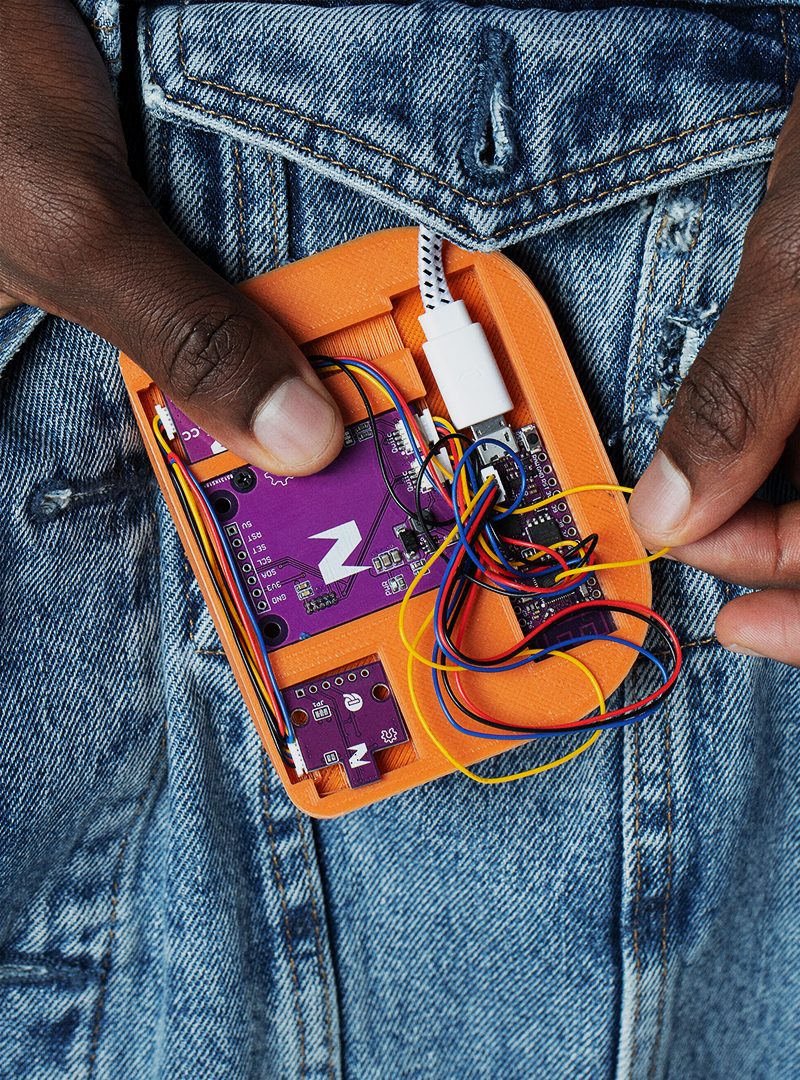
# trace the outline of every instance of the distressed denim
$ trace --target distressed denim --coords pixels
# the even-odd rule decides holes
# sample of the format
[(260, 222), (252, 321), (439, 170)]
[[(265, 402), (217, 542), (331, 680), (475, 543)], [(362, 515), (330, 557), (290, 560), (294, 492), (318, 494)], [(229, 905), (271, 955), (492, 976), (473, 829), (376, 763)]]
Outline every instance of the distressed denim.
[[(340, 820), (313, 822), (293, 810), (262, 751), (148, 465), (110, 346), (76, 326), (22, 307), (0, 321), (0, 564), (3, 659), (0, 711), (0, 1076), (33, 1080), (323, 1080), (597, 1080), (779, 1080), (800, 1075), (800, 892), (796, 878), (800, 804), (795, 761), (799, 674), (771, 662), (728, 654), (713, 639), (714, 614), (735, 588), (675, 562), (654, 567), (655, 602), (684, 642), (686, 666), (668, 706), (638, 727), (605, 733), (592, 752), (554, 773), (490, 790), (454, 775)], [(84, 0), (79, 4), (115, 79), (136, 171), (161, 214), (194, 251), (228, 279), (237, 281), (376, 229), (423, 220), (464, 247), (506, 248), (548, 301), (621, 481), (630, 483), (644, 471), (680, 381), (724, 305), (800, 66), (800, 14), (793, 5), (606, 6), (563, 3), (228, 4), (136, 5)], [(488, 772), (545, 761), (555, 748), (543, 739), (486, 764)], [(634, 672), (621, 694), (633, 701), (646, 684)], [(794, 497), (776, 480), (772, 498)]]

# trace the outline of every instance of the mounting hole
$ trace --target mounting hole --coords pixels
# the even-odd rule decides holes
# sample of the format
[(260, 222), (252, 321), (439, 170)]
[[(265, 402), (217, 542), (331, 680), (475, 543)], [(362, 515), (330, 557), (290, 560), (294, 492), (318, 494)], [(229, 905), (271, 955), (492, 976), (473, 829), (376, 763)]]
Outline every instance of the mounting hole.
[(214, 498), (212, 504), (214, 512), (218, 519), (223, 522), (235, 516), (238, 510), (238, 500), (230, 493), (226, 491), (217, 494)]
[(306, 724), (309, 718), (308, 714), (305, 709), (297, 708), (290, 713), (290, 720), (293, 727), (300, 727)]
[(382, 702), (387, 700), (390, 698), (391, 694), (389, 687), (383, 683), (378, 683), (373, 686), (371, 692), (373, 698), (377, 701)]
[[(288, 636), (289, 630), (288, 623), (281, 616), (270, 614), (259, 619), (258, 625), (267, 647), (275, 647), (283, 643)], [(264, 603), (263, 600), (258, 603)]]

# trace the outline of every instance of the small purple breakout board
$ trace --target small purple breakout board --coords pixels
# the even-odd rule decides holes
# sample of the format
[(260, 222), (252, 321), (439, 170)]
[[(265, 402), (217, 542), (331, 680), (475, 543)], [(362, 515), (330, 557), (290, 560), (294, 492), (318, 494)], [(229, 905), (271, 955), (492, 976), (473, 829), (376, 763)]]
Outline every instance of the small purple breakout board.
[(358, 787), (378, 781), (381, 777), (374, 755), (378, 751), (407, 742), (409, 737), (388, 685), (383, 667), (378, 661), (371, 661), (352, 669), (299, 684), (283, 690), (300, 754), (293, 753), (298, 775), (339, 765), (343, 767), (350, 787)]

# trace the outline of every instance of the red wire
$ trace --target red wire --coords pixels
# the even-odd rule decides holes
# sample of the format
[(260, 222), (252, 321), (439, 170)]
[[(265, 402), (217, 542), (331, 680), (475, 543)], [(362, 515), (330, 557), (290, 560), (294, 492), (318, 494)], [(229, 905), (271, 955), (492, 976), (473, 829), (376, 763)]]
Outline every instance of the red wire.
[[(226, 582), (231, 599), (240, 619), (255, 662), (272, 705), (280, 732), (286, 738), (288, 737), (282, 717), (281, 711), (275, 699), (270, 680), (262, 654), (259, 642), (252, 629), (248, 613), (244, 611), (238, 597), (238, 589), (224, 553), (224, 547), (219, 535), (217, 522), (211, 517), (203, 499), (195, 497), (196, 508), (206, 527), (206, 531), (217, 556), (218, 562)], [(182, 461), (172, 454), (168, 458), (169, 465), (178, 467), (192, 490), (198, 486), (194, 477)]]

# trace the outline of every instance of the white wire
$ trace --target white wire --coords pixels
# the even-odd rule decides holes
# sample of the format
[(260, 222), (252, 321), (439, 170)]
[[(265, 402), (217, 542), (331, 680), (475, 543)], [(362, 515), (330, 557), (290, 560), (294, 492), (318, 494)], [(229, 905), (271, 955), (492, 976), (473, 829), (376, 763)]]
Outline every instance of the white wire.
[(453, 299), (448, 286), (442, 263), (442, 237), (433, 232), (426, 226), (421, 224), (419, 228), (418, 251), (418, 267), (420, 290), (425, 310), (430, 311), (443, 304), (452, 303)]

